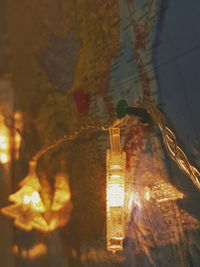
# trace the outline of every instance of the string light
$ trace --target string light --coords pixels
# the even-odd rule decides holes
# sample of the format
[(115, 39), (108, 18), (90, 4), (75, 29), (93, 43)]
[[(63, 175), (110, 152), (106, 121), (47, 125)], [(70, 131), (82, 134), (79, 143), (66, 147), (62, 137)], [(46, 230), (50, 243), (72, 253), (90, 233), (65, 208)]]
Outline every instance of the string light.
[(30, 170), (30, 174), (20, 183), (21, 188), (15, 193), (10, 195), (8, 198), (10, 201), (15, 203), (15, 204), (2, 208), (2, 213), (6, 215), (15, 219), (14, 224), (20, 228), (26, 231), (30, 231), (35, 228), (36, 229), (43, 232), (48, 232), (49, 230), (48, 224), (43, 216), (43, 214), (46, 210), (38, 191), (41, 187), (40, 186), (39, 180), (36, 174), (31, 172)]
[(141, 117), (141, 121), (145, 123), (152, 123), (152, 119), (157, 126), (161, 132), (163, 138), (164, 144), (169, 156), (173, 159), (181, 170), (185, 173), (187, 177), (189, 177), (199, 190), (200, 188), (200, 173), (189, 161), (186, 155), (181, 148), (177, 145), (177, 139), (174, 133), (168, 128), (166, 124), (166, 120), (162, 112), (149, 102), (144, 102), (136, 104), (129, 106), (125, 100), (120, 100), (117, 105), (116, 111), (117, 117), (121, 119), (128, 115), (137, 116)]
[(40, 196), (39, 192), (41, 188), (38, 177), (33, 171), (34, 165), (36, 163), (30, 162), (30, 174), (22, 180), (20, 184), (21, 188), (15, 193), (10, 195), (8, 199), (15, 204), (2, 208), (2, 213), (6, 215), (15, 219), (14, 224), (20, 228), (26, 231), (30, 231), (35, 228), (36, 229), (43, 232), (50, 232), (54, 230), (58, 227), (64, 226), (69, 219), (69, 215), (72, 207), (70, 199), (71, 195), (67, 178), (67, 175), (64, 173), (60, 173), (56, 176), (55, 189), (52, 204), (50, 209), (46, 208)]
[(178, 145), (177, 143), (177, 139), (174, 133), (168, 128), (166, 124), (166, 120), (162, 112), (150, 103), (139, 103), (141, 104), (136, 104), (132, 106), (135, 108), (140, 108), (146, 110), (160, 130), (161, 131), (165, 147), (167, 151), (169, 156), (175, 161), (178, 166), (186, 175), (188, 177), (191, 179), (198, 189), (200, 189), (200, 173), (189, 161), (186, 155), (183, 151)]
[[(26, 231), (31, 231), (32, 229), (36, 229), (43, 232), (49, 232), (53, 231), (57, 228), (65, 225), (69, 219), (70, 211), (71, 213), (72, 205), (70, 200), (71, 194), (69, 187), (67, 174), (63, 173), (57, 174), (55, 184), (55, 190), (51, 207), (47, 209), (42, 201), (39, 191), (41, 190), (41, 186), (38, 178), (36, 172), (37, 162), (41, 157), (43, 155), (49, 151), (55, 148), (64, 142), (75, 139), (78, 135), (90, 129), (93, 130), (101, 130), (105, 131), (107, 128), (103, 126), (99, 127), (90, 125), (88, 126), (82, 127), (71, 135), (67, 135), (55, 141), (48, 146), (43, 148), (36, 153), (32, 158), (29, 163), (29, 172), (27, 176), (19, 183), (20, 189), (15, 193), (10, 195), (8, 199), (15, 204), (2, 208), (1, 211), (4, 215), (14, 218), (14, 224), (18, 227)], [(17, 118), (18, 120), (19, 118), (18, 113)]]
[(119, 251), (117, 250), (122, 250), (122, 243), (124, 236), (124, 211), (125, 189), (126, 163), (126, 156), (125, 152), (121, 152), (120, 135), (120, 129), (115, 127), (109, 128), (110, 140), (111, 149), (107, 151), (107, 160), (106, 158), (107, 166), (106, 191), (107, 191), (106, 195), (107, 215), (107, 250), (114, 252)]
[[(40, 185), (39, 180), (36, 174), (36, 168), (37, 162), (42, 155), (55, 148), (64, 142), (73, 140), (85, 131), (92, 130), (105, 131), (109, 130), (111, 148), (107, 152), (106, 164), (107, 166), (106, 189), (107, 229), (107, 250), (114, 252), (122, 250), (122, 243), (125, 235), (124, 230), (125, 221), (124, 220), (126, 164), (126, 156), (125, 152), (121, 152), (120, 133), (120, 129), (116, 126), (122, 122), (122, 119), (114, 122), (111, 127), (105, 126), (96, 126), (90, 125), (82, 127), (71, 135), (65, 136), (38, 151), (33, 157), (30, 163), (29, 173), (25, 179), (20, 183), (20, 189), (15, 193), (10, 195), (9, 200), (15, 203), (2, 209), (3, 213), (14, 218), (14, 223), (21, 228), (28, 231), (35, 229), (45, 232), (52, 231), (58, 227), (62, 226), (67, 222), (72, 206), (70, 200), (71, 195), (66, 174), (60, 174), (56, 176), (55, 190), (52, 203), (51, 208), (47, 210), (40, 195)], [(131, 115), (142, 116), (142, 123), (150, 122), (151, 118), (161, 131), (166, 149), (171, 158), (175, 161), (182, 171), (190, 177), (196, 186), (200, 189), (200, 173), (195, 167), (191, 165), (187, 157), (181, 148), (177, 144), (176, 138), (173, 132), (166, 126), (166, 122), (163, 114), (151, 104), (146, 103), (132, 105), (134, 106), (128, 108), (127, 104), (122, 108), (123, 118), (126, 114)], [(154, 184), (154, 188), (147, 186), (144, 191), (144, 198), (148, 201), (155, 198), (158, 203), (183, 197), (183, 194), (175, 190), (173, 192), (168, 188), (171, 194), (159, 195), (159, 191), (163, 191), (163, 186), (167, 189), (164, 183)], [(1, 163), (7, 163), (9, 160), (9, 142), (8, 135), (5, 128), (1, 128), (5, 130), (0, 131), (0, 159)], [(16, 138), (16, 148), (19, 149), (21, 141), (18, 135)], [(19, 113), (16, 117), (16, 125), (21, 123)], [(16, 157), (18, 158), (19, 154), (18, 152)]]

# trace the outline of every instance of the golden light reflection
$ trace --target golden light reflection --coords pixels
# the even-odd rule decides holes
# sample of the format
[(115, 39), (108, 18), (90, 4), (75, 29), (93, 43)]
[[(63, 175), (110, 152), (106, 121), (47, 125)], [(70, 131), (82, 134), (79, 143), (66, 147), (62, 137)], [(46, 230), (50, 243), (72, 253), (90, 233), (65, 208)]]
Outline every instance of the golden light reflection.
[(151, 198), (157, 201), (158, 202), (163, 202), (173, 200), (182, 199), (184, 196), (184, 194), (176, 189), (175, 187), (168, 182), (164, 180), (160, 179), (153, 184), (151, 191)]
[(51, 207), (51, 214), (49, 222), (49, 226), (52, 232), (52, 230), (54, 230), (59, 227), (62, 227), (68, 222), (72, 208), (71, 198), (71, 194), (68, 181), (68, 175), (65, 173), (58, 173), (56, 177), (55, 184), (55, 190)]
[(55, 184), (55, 190), (52, 205), (51, 209), (55, 211), (57, 211), (63, 208), (64, 205), (67, 204), (71, 197), (71, 194), (68, 181), (68, 177), (66, 173), (58, 173), (56, 177)]
[[(184, 198), (184, 194), (178, 190), (166, 180), (158, 174), (153, 173), (146, 181), (146, 175), (140, 177), (138, 184), (131, 184), (129, 186), (135, 190), (130, 196), (130, 203), (134, 203), (128, 206), (131, 213), (126, 224), (126, 235), (132, 242), (126, 244), (124, 249), (130, 250), (130, 253), (134, 253), (130, 244), (137, 244), (138, 253), (145, 253), (145, 254), (153, 265), (155, 264), (152, 254), (152, 249), (155, 250), (161, 246), (163, 247), (167, 246), (181, 251), (185, 241), (189, 236), (191, 237), (189, 230), (200, 229), (200, 223), (198, 219), (192, 216), (178, 206), (176, 200)], [(140, 200), (141, 208), (137, 209), (138, 198)]]
[(9, 162), (10, 160), (10, 135), (9, 130), (6, 126), (4, 121), (4, 117), (1, 115), (0, 116), (0, 162), (1, 164), (5, 164)]
[(126, 162), (126, 156), (125, 152), (121, 152), (120, 137), (120, 128), (109, 128), (110, 137), (110, 141), (111, 149), (107, 151), (107, 160), (106, 158), (107, 166), (107, 178), (106, 182), (107, 182), (106, 194), (107, 216), (107, 250), (110, 251), (115, 252), (122, 249), (122, 243), (124, 236), (124, 211), (125, 189), (125, 176), (126, 170), (125, 172)]

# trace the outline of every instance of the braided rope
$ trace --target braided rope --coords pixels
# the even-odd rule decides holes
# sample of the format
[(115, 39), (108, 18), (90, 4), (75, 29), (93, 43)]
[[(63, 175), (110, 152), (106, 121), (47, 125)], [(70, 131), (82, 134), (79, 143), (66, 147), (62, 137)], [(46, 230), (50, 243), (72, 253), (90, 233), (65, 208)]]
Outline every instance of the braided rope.
[(178, 146), (176, 137), (172, 131), (167, 127), (165, 118), (164, 116), (156, 107), (149, 103), (144, 103), (140, 104), (136, 104), (132, 106), (144, 109), (148, 112), (151, 117), (162, 133), (164, 144), (169, 155), (177, 164), (182, 171), (190, 178), (197, 187), (199, 190), (200, 188), (200, 173), (189, 161), (186, 155), (180, 147)]

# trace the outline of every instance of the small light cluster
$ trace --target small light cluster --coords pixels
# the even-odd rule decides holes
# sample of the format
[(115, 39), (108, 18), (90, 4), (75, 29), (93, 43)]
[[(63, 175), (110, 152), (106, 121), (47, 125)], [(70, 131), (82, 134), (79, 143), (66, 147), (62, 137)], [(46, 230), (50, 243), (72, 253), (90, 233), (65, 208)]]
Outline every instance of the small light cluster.
[[(14, 218), (15, 225), (27, 231), (34, 229), (45, 232), (52, 231), (58, 227), (65, 225), (68, 220), (72, 206), (70, 201), (71, 195), (69, 187), (67, 175), (62, 172), (56, 176), (54, 196), (53, 194), (51, 204), (48, 208), (44, 205), (41, 195), (41, 188), (39, 180), (35, 172), (30, 171), (28, 176), (20, 183), (20, 189), (15, 193), (10, 195), (9, 200), (15, 203), (1, 210), (4, 214)], [(126, 173), (126, 153), (121, 151), (120, 134), (120, 128), (116, 127), (122, 120), (117, 119), (111, 127), (88, 125), (80, 128), (70, 135), (66, 135), (48, 146), (38, 151), (33, 158), (31, 162), (35, 162), (35, 167), (31, 170), (36, 169), (36, 163), (41, 156), (66, 141), (73, 140), (79, 136), (83, 131), (94, 130), (109, 131), (110, 141), (110, 148), (107, 152), (106, 164), (107, 169), (106, 188), (107, 236), (107, 250), (114, 252), (119, 251), (123, 249), (123, 241), (125, 234), (124, 228), (125, 224), (125, 195)], [(190, 164), (186, 155), (177, 144), (176, 137), (173, 133), (166, 125), (164, 116), (161, 112), (149, 103), (137, 104), (129, 108), (126, 102), (123, 106), (119, 105), (119, 114), (118, 118), (123, 118), (126, 114), (133, 115), (138, 114), (135, 109), (140, 109), (140, 114), (143, 114), (145, 120), (150, 116), (147, 121), (154, 121), (162, 133), (163, 139), (168, 153), (186, 175), (187, 174), (197, 187), (200, 188), (200, 180), (199, 182), (200, 173), (195, 167)], [(5, 164), (9, 162), (11, 158), (11, 149), (15, 160), (19, 159), (19, 151), (21, 143), (21, 131), (23, 127), (21, 112), (14, 113), (14, 138), (11, 138), (9, 130), (5, 124), (4, 118), (0, 114), (0, 163)], [(153, 199), (157, 203), (165, 202), (182, 198), (184, 195), (168, 183), (159, 178), (158, 181), (148, 184), (142, 188), (142, 198), (150, 203)], [(129, 193), (129, 207), (133, 205), (140, 207), (140, 202), (138, 198), (138, 192)]]

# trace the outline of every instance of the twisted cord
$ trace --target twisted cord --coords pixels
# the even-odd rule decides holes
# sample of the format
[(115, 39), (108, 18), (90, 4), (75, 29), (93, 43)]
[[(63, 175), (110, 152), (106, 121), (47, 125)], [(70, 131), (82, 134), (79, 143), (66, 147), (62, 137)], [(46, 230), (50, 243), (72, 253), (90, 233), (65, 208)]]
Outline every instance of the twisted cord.
[(49, 151), (55, 148), (64, 142), (76, 139), (80, 134), (84, 132), (89, 130), (106, 131), (108, 130), (108, 126), (104, 126), (86, 125), (88, 126), (83, 126), (79, 128), (80, 129), (73, 132), (73, 133), (69, 135), (65, 135), (52, 143), (51, 144), (40, 149), (32, 158), (29, 163), (30, 172), (35, 172), (37, 162), (40, 158), (43, 155)]
[[(138, 104), (134, 104), (133, 107), (145, 109), (149, 114), (155, 123), (161, 131), (165, 147), (169, 155), (177, 164), (182, 171), (191, 179), (198, 189), (200, 189), (200, 173), (189, 161), (186, 155), (181, 148), (177, 145), (177, 141), (176, 137), (172, 131), (167, 127), (165, 117), (156, 107), (149, 103), (142, 103)], [(36, 164), (40, 157), (47, 152), (55, 148), (64, 142), (76, 139), (78, 135), (86, 131), (90, 130), (107, 131), (110, 126), (100, 126), (89, 125), (85, 126), (81, 126), (79, 130), (75, 131), (70, 135), (66, 135), (50, 144), (50, 145), (45, 147), (40, 150), (33, 156), (30, 162), (31, 169), (35, 169)], [(116, 120), (111, 124), (113, 128), (114, 127), (121, 123), (122, 120)]]
[(189, 161), (186, 155), (181, 148), (177, 145), (177, 141), (176, 137), (172, 131), (167, 127), (165, 118), (164, 116), (156, 107), (149, 103), (143, 103), (139, 104), (136, 104), (132, 106), (144, 109), (148, 112), (151, 117), (160, 130), (161, 131), (165, 147), (170, 157), (176, 162), (179, 167), (193, 182), (197, 187), (199, 190), (200, 188), (200, 173)]

